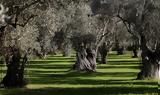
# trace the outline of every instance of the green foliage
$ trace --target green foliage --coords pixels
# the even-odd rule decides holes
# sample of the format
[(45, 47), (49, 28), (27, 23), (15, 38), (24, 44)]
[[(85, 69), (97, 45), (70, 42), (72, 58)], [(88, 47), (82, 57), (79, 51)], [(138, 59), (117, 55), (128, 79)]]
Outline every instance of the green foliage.
[(96, 35), (90, 33), (86, 33), (78, 32), (77, 33), (75, 32), (71, 38), (72, 44), (74, 48), (76, 51), (79, 50), (80, 47), (82, 46), (86, 48), (90, 46), (94, 43), (96, 42)]

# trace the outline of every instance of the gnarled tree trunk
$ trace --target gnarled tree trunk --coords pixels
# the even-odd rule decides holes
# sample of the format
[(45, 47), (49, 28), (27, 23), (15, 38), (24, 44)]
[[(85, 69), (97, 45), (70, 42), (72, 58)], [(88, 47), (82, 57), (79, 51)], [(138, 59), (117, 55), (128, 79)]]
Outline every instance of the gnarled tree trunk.
[(77, 53), (77, 58), (76, 62), (73, 66), (73, 69), (79, 71), (83, 71), (92, 72), (96, 71), (96, 60), (95, 51), (90, 49), (83, 49), (78, 52)]
[(25, 86), (26, 84), (26, 82), (24, 78), (24, 73), (25, 65), (26, 65), (28, 60), (27, 59), (27, 55), (25, 55), (22, 62), (21, 61), (21, 57), (20, 50), (18, 49), (14, 49), (12, 53), (8, 58), (6, 57), (7, 72), (1, 83), (1, 85), (2, 85), (6, 88), (21, 87)]
[(86, 57), (88, 61), (89, 61), (91, 65), (92, 71), (96, 71), (96, 54), (95, 50), (92, 50), (88, 48), (86, 51), (87, 52), (87, 56)]
[(160, 57), (159, 59), (160, 54), (159, 54), (156, 52), (149, 51), (144, 53), (147, 53), (141, 56), (143, 56), (142, 59), (142, 66), (141, 71), (138, 75), (137, 79), (160, 79), (160, 63), (159, 65), (160, 61)]
[(160, 50), (158, 49), (154, 51), (149, 50), (146, 44), (146, 40), (144, 36), (141, 36), (141, 43), (142, 55), (141, 53), (142, 59), (142, 65), (141, 72), (138, 74), (137, 79), (160, 79)]

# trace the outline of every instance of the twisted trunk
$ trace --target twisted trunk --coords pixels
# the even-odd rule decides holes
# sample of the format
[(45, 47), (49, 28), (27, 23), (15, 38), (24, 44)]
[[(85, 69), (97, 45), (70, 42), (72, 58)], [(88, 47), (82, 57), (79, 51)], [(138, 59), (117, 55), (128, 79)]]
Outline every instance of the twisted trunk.
[(8, 61), (6, 61), (7, 68), (7, 72), (1, 83), (1, 85), (2, 85), (7, 88), (20, 87), (22, 87), (26, 85), (26, 82), (24, 78), (24, 73), (25, 65), (26, 65), (28, 60), (27, 59), (27, 55), (25, 55), (22, 62), (20, 61), (21, 57), (21, 55), (19, 49), (17, 49), (13, 51), (13, 54), (8, 58), (10, 59), (6, 58)]
[(160, 63), (159, 65), (160, 61), (160, 57), (159, 59), (160, 55), (160, 51), (159, 50), (153, 51), (149, 50), (147, 46), (146, 45), (146, 40), (144, 36), (141, 36), (141, 43), (142, 55), (141, 53), (142, 59), (142, 65), (141, 72), (138, 74), (137, 79), (160, 79), (160, 71), (159, 67), (160, 69)]
[(156, 53), (158, 52), (147, 51), (144, 53), (142, 53), (142, 66), (141, 71), (138, 75), (137, 79), (160, 79), (160, 70), (159, 67), (160, 69), (160, 65), (159, 62), (160, 64), (160, 59), (159, 58), (160, 54)]
[(79, 71), (83, 71), (92, 72), (96, 71), (96, 60), (95, 51), (90, 49), (83, 49), (78, 52), (77, 53), (77, 58), (76, 62), (73, 66), (73, 69)]

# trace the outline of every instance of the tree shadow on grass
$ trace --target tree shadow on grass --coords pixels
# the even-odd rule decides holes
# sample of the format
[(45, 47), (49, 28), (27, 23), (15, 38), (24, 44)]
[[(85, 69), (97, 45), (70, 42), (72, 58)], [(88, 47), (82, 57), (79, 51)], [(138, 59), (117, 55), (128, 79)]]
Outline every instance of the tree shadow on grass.
[(127, 65), (131, 64), (129, 65), (135, 64), (139, 64), (141, 62), (139, 61), (135, 61), (125, 60), (127, 61), (123, 60), (125, 61), (108, 61), (109, 64), (117, 65), (117, 64), (122, 65), (129, 64)]
[(75, 57), (47, 57), (49, 58), (45, 58), (45, 60), (75, 60)]
[(72, 64), (71, 65), (69, 64), (62, 64), (64, 65), (58, 64), (51, 65), (47, 64), (39, 64), (38, 66), (35, 64), (31, 64), (30, 67), (31, 68), (45, 69), (67, 69), (71, 68)]
[(114, 72), (116, 73), (112, 72), (104, 72), (88, 73), (80, 73), (70, 72), (68, 73), (64, 73), (58, 74), (54, 73), (56, 74), (51, 73), (47, 74), (49, 73), (35, 73), (35, 74), (34, 76), (32, 72), (32, 76), (28, 79), (30, 79), (32, 83), (36, 84), (37, 83), (45, 83), (50, 84), (48, 83), (55, 84), (57, 83), (62, 84), (73, 84), (71, 83), (80, 84), (87, 83), (92, 85), (93, 84), (97, 85), (95, 84), (99, 83), (101, 84), (103, 83), (107, 83), (105, 82), (110, 83), (107, 81), (105, 81), (100, 80), (101, 81), (93, 80), (87, 80), (83, 79), (85, 80), (81, 79), (81, 80), (78, 78), (93, 78), (93, 79), (97, 77), (104, 77), (104, 80), (105, 80), (105, 77), (112, 77), (116, 79), (117, 78), (121, 77), (122, 79), (126, 77), (133, 77), (135, 76), (136, 78), (137, 74), (136, 72)]
[(128, 69), (126, 68), (131, 69), (140, 69), (140, 66), (127, 66), (129, 65), (125, 66), (113, 66), (109, 65), (111, 66), (100, 66), (96, 68), (99, 69), (113, 69), (111, 68), (116, 69)]
[(47, 71), (47, 72), (51, 72), (50, 73), (45, 73), (45, 71), (42, 71), (40, 74), (39, 70), (36, 74), (35, 72), (35, 76), (38, 77), (46, 77), (44, 78), (48, 77), (55, 78), (53, 77), (58, 78), (67, 78), (72, 77), (70, 78), (79, 77), (99, 77), (97, 76), (106, 77), (132, 77), (138, 74), (136, 73), (138, 72), (101, 72), (87, 73), (71, 72), (67, 73), (55, 74), (51, 73), (52, 72), (51, 71)]
[(137, 95), (141, 94), (148, 93), (148, 95), (150, 95), (154, 93), (154, 95), (158, 94), (158, 89), (154, 88), (146, 87), (134, 87), (136, 88), (132, 87), (99, 87), (95, 88), (90, 87), (86, 88), (50, 88), (34, 89), (24, 89), (13, 91), (3, 92), (3, 95), (116, 95), (121, 94), (119, 95), (126, 94), (137, 94)]
[(76, 61), (72, 60), (51, 60), (47, 61), (49, 60), (45, 61), (38, 60), (36, 61), (28, 61), (32, 64), (38, 64), (36, 63), (44, 64), (44, 63), (48, 64), (53, 63), (51, 64), (58, 63), (66, 63), (71, 62), (72, 63)]
[(90, 79), (83, 79), (79, 78), (72, 80), (74, 79), (67, 78), (63, 78), (63, 81), (61, 78), (61, 80), (56, 78), (52, 78), (45, 80), (45, 78), (43, 78), (41, 79), (40, 77), (41, 81), (37, 81), (39, 80), (32, 81), (32, 84), (51, 84), (55, 85), (56, 83), (56, 85), (60, 84), (64, 85), (62, 84), (76, 85), (80, 85), (78, 84), (83, 85), (121, 85), (134, 86), (138, 86), (136, 85), (143, 86), (157, 86), (158, 84), (158, 82), (156, 81), (151, 81), (153, 82), (149, 81), (142, 81), (136, 80), (132, 79), (134, 80), (129, 79), (123, 80), (121, 79), (117, 80), (119, 79), (110, 80), (106, 80)]

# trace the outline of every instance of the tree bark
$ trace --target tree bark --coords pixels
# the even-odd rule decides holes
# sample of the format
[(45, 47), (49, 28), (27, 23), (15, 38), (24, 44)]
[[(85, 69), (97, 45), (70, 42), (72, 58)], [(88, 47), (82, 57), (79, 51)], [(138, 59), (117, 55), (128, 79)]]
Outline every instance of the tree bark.
[(14, 48), (13, 53), (10, 57), (9, 59), (7, 58), (9, 61), (8, 60), (6, 64), (7, 66), (7, 72), (1, 83), (1, 85), (2, 85), (6, 88), (22, 87), (26, 85), (27, 84), (24, 78), (24, 74), (25, 64), (26, 66), (28, 59), (27, 61), (27, 56), (25, 55), (22, 62), (20, 61), (21, 57), (20, 51), (19, 49), (15, 49)]
[(138, 53), (137, 49), (138, 51), (138, 46), (134, 45), (132, 45), (132, 49), (131, 47), (133, 55), (132, 58), (137, 58), (138, 57)]
[(87, 52), (87, 56), (86, 57), (88, 61), (89, 61), (91, 65), (92, 71), (96, 71), (96, 54), (95, 50), (92, 50), (88, 48), (86, 51)]
[(137, 58), (138, 56), (138, 54), (137, 49), (134, 49), (132, 50), (133, 54), (132, 58)]
[(101, 47), (99, 47), (99, 51), (101, 56), (101, 60), (100, 64), (107, 64), (107, 58), (106, 58), (109, 50), (108, 49), (106, 43), (103, 43)]
[(107, 57), (106, 59), (107, 55), (106, 53), (104, 56), (104, 53), (101, 57), (101, 64), (107, 64)]
[(160, 68), (159, 70), (160, 66), (159, 62), (160, 64), (159, 53), (158, 56), (156, 52), (149, 51), (145, 53), (147, 54), (145, 55), (141, 55), (145, 57), (142, 58), (142, 66), (141, 71), (138, 75), (137, 79), (160, 79)]
[(92, 72), (96, 71), (96, 58), (95, 51), (90, 49), (83, 49), (78, 52), (77, 53), (77, 58), (76, 62), (73, 66), (73, 70), (81, 71)]
[(159, 55), (160, 57), (160, 51), (153, 51), (149, 50), (149, 49), (146, 44), (147, 43), (145, 37), (146, 36), (141, 36), (141, 46), (142, 52), (141, 57), (142, 55), (142, 66), (141, 71), (142, 72), (138, 73), (137, 79), (160, 79), (160, 68), (159, 70), (160, 66), (160, 60)]

